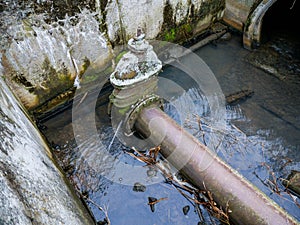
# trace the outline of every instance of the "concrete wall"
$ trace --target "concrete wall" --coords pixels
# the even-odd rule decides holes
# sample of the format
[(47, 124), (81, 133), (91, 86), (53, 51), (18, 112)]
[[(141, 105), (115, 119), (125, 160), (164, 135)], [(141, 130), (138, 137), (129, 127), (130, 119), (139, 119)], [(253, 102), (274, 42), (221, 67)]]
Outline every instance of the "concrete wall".
[[(105, 15), (105, 22), (109, 40), (114, 43), (126, 43), (127, 40), (134, 35), (138, 26), (142, 27), (145, 31), (147, 35), (146, 38), (151, 39), (155, 38), (172, 42), (179, 42), (188, 39), (207, 28), (212, 22), (221, 18), (225, 5), (225, 1), (209, 0), (194, 1), (188, 0), (157, 0), (153, 1), (141, 0), (132, 1), (122, 0), (113, 0), (106, 4), (104, 11), (102, 11), (102, 15)], [(185, 32), (185, 36), (181, 33)]]
[[(34, 110), (38, 113), (50, 109), (70, 97), (74, 92), (73, 85), (78, 86), (78, 79), (83, 83), (93, 82), (108, 79), (100, 73), (109, 67), (114, 54), (112, 46), (126, 44), (128, 39), (134, 35), (138, 26), (142, 27), (145, 31), (148, 39), (157, 39), (180, 43), (200, 33), (215, 21), (221, 19), (225, 8), (225, 0), (203, 0), (199, 1), (191, 0), (157, 0), (153, 1), (143, 0), (130, 1), (126, 0), (119, 0), (101, 1), (97, 0), (77, 1), (36, 1), (16, 1), (14, 5), (10, 4), (2, 5), (0, 20), (1, 28), (6, 32), (0, 42), (2, 49), (0, 55), (3, 72), (7, 82), (28, 110)], [(83, 74), (86, 79), (82, 80)]]
[(240, 31), (243, 31), (245, 25), (247, 21), (249, 15), (256, 7), (262, 0), (226, 0), (226, 7), (223, 19), (226, 23)]
[(1, 77), (0, 78), (0, 224), (3, 225), (19, 224), (17, 225), (36, 224), (47, 225), (51, 224), (62, 225), (85, 225), (94, 223), (89, 214), (82, 204), (65, 182), (65, 177), (53, 162), (52, 154), (35, 127), (24, 113), (20, 104), (15, 98)]
[(265, 14), (268, 10), (277, 0), (269, 0), (267, 1), (261, 1), (255, 8), (248, 17), (248, 18), (243, 31), (243, 44), (245, 48), (251, 50), (251, 49), (255, 48), (255, 46), (259, 45), (261, 41), (261, 35), (263, 19)]

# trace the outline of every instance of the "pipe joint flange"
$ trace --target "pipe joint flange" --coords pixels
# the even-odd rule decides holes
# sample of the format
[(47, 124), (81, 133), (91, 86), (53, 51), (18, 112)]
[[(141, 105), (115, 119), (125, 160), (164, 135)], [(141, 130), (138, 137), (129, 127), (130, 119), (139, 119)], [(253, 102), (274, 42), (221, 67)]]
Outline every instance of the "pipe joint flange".
[(151, 95), (147, 95), (142, 99), (141, 99), (134, 105), (133, 105), (131, 109), (128, 113), (125, 120), (125, 135), (127, 136), (131, 136), (134, 132), (134, 125), (137, 118), (142, 109), (151, 105), (155, 105), (162, 109), (163, 111), (163, 101), (159, 96), (154, 94), (149, 94)]

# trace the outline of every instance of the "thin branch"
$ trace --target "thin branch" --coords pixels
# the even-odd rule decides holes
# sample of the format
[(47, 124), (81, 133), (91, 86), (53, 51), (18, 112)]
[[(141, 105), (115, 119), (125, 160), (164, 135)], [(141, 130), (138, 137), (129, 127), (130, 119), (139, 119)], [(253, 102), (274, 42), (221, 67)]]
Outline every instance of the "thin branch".
[(294, 1), (291, 7), (290, 6), (290, 10), (292, 10), (295, 4), (296, 0), (294, 0)]
[(105, 214), (106, 222), (107, 220), (107, 225), (111, 225), (110, 218), (109, 220), (108, 213), (108, 207), (105, 207), (103, 208), (95, 202), (86, 196), (82, 195), (80, 196), (83, 196), (84, 199), (91, 203), (95, 206), (101, 211)]
[(161, 201), (165, 200), (169, 200), (168, 199), (167, 197), (162, 197), (164, 198), (161, 198), (155, 201), (147, 203), (149, 204), (147, 205), (152, 205), (156, 204)]

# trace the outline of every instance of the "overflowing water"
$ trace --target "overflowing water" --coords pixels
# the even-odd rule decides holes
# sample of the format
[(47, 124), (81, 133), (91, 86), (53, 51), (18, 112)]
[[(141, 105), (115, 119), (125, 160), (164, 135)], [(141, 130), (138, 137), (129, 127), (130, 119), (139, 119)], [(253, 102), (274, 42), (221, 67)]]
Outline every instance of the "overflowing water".
[[(0, 39), (1, 58), (1, 64), (4, 69), (4, 74), (16, 94), (20, 99), (27, 109), (32, 109), (47, 102), (58, 95), (72, 88), (73, 84), (76, 88), (80, 88), (81, 76), (84, 71), (87, 77), (87, 82), (97, 78), (97, 73), (93, 70), (100, 70), (105, 68), (111, 59), (111, 49), (107, 42), (105, 36), (99, 29), (99, 23), (96, 12), (91, 12), (86, 9), (82, 9), (81, 12), (75, 15), (66, 14), (63, 18), (56, 18), (51, 21), (48, 17), (53, 15), (46, 12), (39, 14), (35, 13), (36, 8), (41, 6), (32, 4), (24, 5), (17, 5), (15, 9), (7, 2), (7, 10), (0, 11), (0, 30), (2, 35)], [(25, 14), (17, 17), (18, 13)], [(85, 70), (89, 67), (89, 71)]]

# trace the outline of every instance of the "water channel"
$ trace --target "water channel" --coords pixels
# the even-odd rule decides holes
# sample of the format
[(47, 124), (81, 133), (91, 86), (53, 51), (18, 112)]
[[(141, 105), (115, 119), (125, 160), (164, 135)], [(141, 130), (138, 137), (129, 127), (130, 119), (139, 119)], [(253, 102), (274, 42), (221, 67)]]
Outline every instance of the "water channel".
[[(280, 35), (274, 36), (257, 50), (253, 52), (246, 50), (241, 46), (242, 36), (233, 32), (230, 41), (219, 40), (197, 50), (196, 54), (204, 60), (213, 72), (217, 79), (225, 96), (245, 90), (251, 90), (252, 95), (238, 102), (226, 106), (226, 126), (222, 133), (223, 141), (216, 148), (218, 155), (240, 173), (293, 216), (300, 221), (299, 200), (297, 196), (286, 192), (282, 182), (292, 170), (299, 170), (300, 166), (300, 114), (300, 102), (299, 98), (300, 90), (300, 70), (299, 39), (290, 40), (286, 35)], [(105, 213), (99, 209), (99, 205), (105, 209), (112, 224), (221, 224), (218, 220), (210, 216), (204, 207), (200, 206), (203, 218), (196, 211), (194, 205), (169, 183), (164, 180), (160, 172), (146, 166), (126, 153), (133, 151), (121, 143), (116, 136), (109, 117), (107, 113), (108, 91), (102, 91), (95, 112), (85, 111), (86, 121), (96, 121), (97, 136), (113, 156), (115, 161), (106, 160), (98, 149), (93, 136), (87, 138), (78, 145), (74, 137), (72, 122), (72, 107), (45, 121), (40, 126), (42, 132), (52, 146), (59, 163), (77, 190), (86, 198), (86, 202), (99, 224), (104, 224)], [(165, 67), (159, 79), (169, 79), (184, 87), (185, 92), (171, 94), (175, 97), (165, 104), (165, 111), (203, 142), (203, 133), (199, 131), (197, 120), (201, 119), (202, 124), (209, 125), (209, 111), (200, 90), (195, 87), (194, 82), (181, 71), (171, 66)], [(144, 177), (144, 181), (139, 191), (132, 185), (122, 184), (122, 177), (117, 177), (118, 182), (113, 182), (102, 175), (108, 173), (113, 174), (115, 166), (120, 161), (131, 166), (138, 166)], [(163, 198), (152, 210), (148, 204), (148, 197)], [(189, 211), (184, 213), (183, 209), (189, 207)], [(159, 85), (159, 90), (168, 89)], [(82, 130), (88, 129), (88, 123), (85, 127), (81, 127)]]

